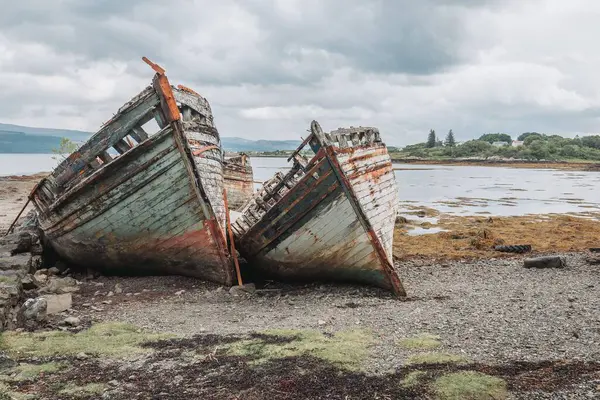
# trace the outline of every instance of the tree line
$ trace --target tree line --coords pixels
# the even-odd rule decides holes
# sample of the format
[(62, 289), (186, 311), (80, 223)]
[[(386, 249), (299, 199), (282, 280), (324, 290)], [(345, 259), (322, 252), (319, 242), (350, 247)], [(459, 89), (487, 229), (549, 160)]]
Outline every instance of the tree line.
[(587, 160), (600, 161), (600, 135), (595, 135), (571, 138), (535, 132), (524, 132), (515, 139), (520, 142), (513, 146), (513, 138), (507, 133), (487, 133), (482, 135), (477, 139), (469, 140), (462, 143), (457, 142), (451, 128), (443, 141), (437, 137), (435, 130), (431, 129), (425, 142), (406, 146), (401, 149), (390, 149), (401, 153), (395, 157), (446, 158), (461, 158), (465, 157), (488, 158), (493, 156), (510, 159), (539, 160)]

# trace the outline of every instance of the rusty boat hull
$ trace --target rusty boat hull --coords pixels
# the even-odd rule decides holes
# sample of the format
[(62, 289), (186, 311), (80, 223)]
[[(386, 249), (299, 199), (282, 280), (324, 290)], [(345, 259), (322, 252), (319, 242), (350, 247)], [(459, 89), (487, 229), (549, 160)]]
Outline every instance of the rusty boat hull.
[[(134, 274), (180, 274), (231, 285), (234, 279), (232, 263), (227, 247), (223, 190), (222, 155), (219, 137), (208, 102), (198, 94), (184, 87), (172, 87), (160, 67), (150, 63), (157, 72), (151, 85), (129, 102), (87, 142), (58, 166), (52, 174), (37, 185), (31, 196), (37, 210), (44, 239), (60, 257), (71, 263), (104, 271)], [(150, 136), (142, 126), (153, 119), (161, 130)]]
[(238, 156), (224, 159), (223, 167), (224, 183), (227, 194), (230, 210), (239, 210), (246, 202), (252, 198), (254, 191), (253, 170), (248, 156), (242, 153)]
[[(314, 281), (319, 280), (360, 283), (382, 287), (400, 296), (406, 295), (403, 286), (393, 266), (392, 253), (394, 226), (398, 205), (398, 195), (390, 157), (375, 128), (359, 128), (341, 129), (327, 134), (323, 133), (318, 123), (313, 121), (310, 135), (290, 158), (295, 164), (287, 174), (277, 173), (245, 206), (241, 215), (232, 225), (237, 247), (250, 266), (264, 276), (287, 281)], [(300, 148), (308, 144), (316, 154), (309, 161), (300, 155)]]

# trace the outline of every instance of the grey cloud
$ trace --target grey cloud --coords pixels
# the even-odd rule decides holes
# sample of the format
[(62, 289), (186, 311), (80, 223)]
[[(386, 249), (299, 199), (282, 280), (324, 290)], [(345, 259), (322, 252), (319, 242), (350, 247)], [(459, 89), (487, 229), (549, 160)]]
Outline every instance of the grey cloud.
[[(199, 2), (174, 1), (169, 5), (157, 0), (137, 1), (104, 0), (91, 2), (69, 1), (54, 3), (40, 1), (16, 3), (0, 19), (4, 34), (13, 40), (25, 40), (43, 43), (60, 52), (75, 54), (88, 60), (109, 59), (132, 63), (143, 55), (172, 64), (174, 59), (182, 58), (197, 65), (196, 75), (199, 80), (226, 83), (307, 83), (328, 75), (332, 68), (350, 64), (365, 71), (422, 74), (428, 74), (461, 62), (458, 48), (463, 34), (460, 21), (462, 10), (456, 3), (472, 7), (487, 5), (490, 1), (449, 2), (436, 0), (414, 1), (378, 1), (336, 0), (324, 2), (309, 1), (302, 9), (302, 19), (288, 18), (270, 1), (249, 1)], [(203, 50), (202, 45), (195, 45), (191, 33), (195, 31), (202, 36), (204, 24), (214, 19), (223, 20), (223, 25), (235, 28), (236, 21), (227, 21), (231, 6), (252, 14), (263, 35), (251, 48), (216, 49)], [(315, 63), (303, 76), (284, 68), (285, 62), (298, 64)], [(308, 57), (298, 50), (315, 49), (330, 55), (330, 60)], [(219, 43), (229, 33), (225, 30), (209, 40)]]
[[(594, 73), (600, 67), (577, 38), (578, 25), (569, 30), (571, 43), (565, 45), (542, 13), (553, 13), (553, 2), (574, 13), (571, 19), (589, 12), (558, 0), (533, 0), (527, 3), (514, 0), (327, 0), (254, 0), (186, 1), (134, 0), (60, 1), (31, 0), (6, 4), (0, 17), (0, 121), (93, 130), (133, 94), (148, 84), (153, 72), (139, 59), (144, 55), (165, 67), (172, 82), (188, 85), (208, 97), (223, 135), (253, 138), (293, 138), (303, 133), (313, 117), (319, 119), (327, 130), (346, 125), (378, 125), (389, 144), (404, 144), (420, 140), (431, 127), (443, 133), (452, 127), (461, 140), (489, 131), (593, 131), (598, 121), (600, 79)], [(528, 32), (543, 31), (549, 42), (563, 45), (554, 53), (551, 45), (542, 50)], [(562, 54), (573, 51), (573, 57)]]

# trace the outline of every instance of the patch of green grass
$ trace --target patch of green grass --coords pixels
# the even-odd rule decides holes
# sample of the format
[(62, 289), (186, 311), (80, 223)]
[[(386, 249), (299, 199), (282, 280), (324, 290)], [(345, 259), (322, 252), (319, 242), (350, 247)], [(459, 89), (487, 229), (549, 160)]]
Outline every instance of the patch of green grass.
[(104, 392), (106, 385), (101, 383), (91, 383), (83, 386), (79, 386), (72, 383), (69, 383), (60, 390), (59, 393), (60, 394), (77, 397), (87, 397), (93, 394), (100, 394)]
[(131, 355), (150, 352), (153, 350), (140, 347), (142, 343), (169, 338), (173, 335), (151, 333), (128, 324), (118, 323), (101, 323), (92, 326), (88, 329), (75, 334), (70, 332), (56, 331), (27, 333), (5, 332), (0, 343), (1, 348), (17, 359), (26, 357), (65, 356), (73, 356), (82, 352), (89, 355), (108, 356), (119, 358), (126, 358)]
[(0, 382), (0, 400), (30, 400), (35, 399), (35, 395), (27, 394), (22, 393), (13, 391), (5, 384)]
[(473, 371), (464, 371), (462, 372), (452, 373), (439, 377), (433, 384), (433, 388), (435, 392), (440, 400), (499, 400), (506, 399), (508, 395), (506, 382), (499, 378)]
[(421, 383), (422, 378), (426, 376), (427, 374), (426, 372), (416, 370), (418, 371), (413, 371), (408, 374), (402, 381), (402, 386), (406, 388), (411, 388), (417, 386)]
[(15, 382), (34, 380), (42, 374), (50, 374), (55, 373), (67, 367), (64, 363), (48, 362), (50, 363), (38, 364), (30, 364), (26, 363), (20, 364), (9, 371), (10, 375), (17, 373), (15, 376), (8, 377), (8, 380)]
[(317, 331), (307, 330), (269, 330), (262, 333), (269, 337), (290, 339), (280, 341), (257, 338), (242, 340), (228, 345), (227, 353), (231, 355), (245, 356), (254, 358), (254, 363), (262, 363), (274, 359), (306, 355), (322, 359), (349, 370), (358, 370), (362, 361), (368, 356), (368, 348), (373, 342), (372, 335), (364, 330), (341, 331), (329, 337)]
[(445, 353), (427, 352), (413, 355), (408, 358), (406, 362), (407, 365), (416, 364), (435, 364), (462, 363), (466, 363), (470, 360), (462, 356)]
[(397, 344), (401, 346), (408, 349), (429, 349), (436, 348), (441, 346), (440, 337), (436, 335), (434, 335), (427, 333), (422, 333), (422, 334), (412, 337), (400, 339)]
[(0, 284), (16, 284), (18, 280), (17, 276), (15, 275), (0, 275)]

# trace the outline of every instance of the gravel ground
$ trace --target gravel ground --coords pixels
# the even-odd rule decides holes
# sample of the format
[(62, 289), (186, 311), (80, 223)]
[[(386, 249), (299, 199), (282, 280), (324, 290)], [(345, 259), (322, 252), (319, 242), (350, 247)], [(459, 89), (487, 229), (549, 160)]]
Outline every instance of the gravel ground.
[(172, 332), (187, 336), (202, 333), (226, 334), (250, 332), (276, 328), (301, 329), (316, 329), (328, 332), (357, 328), (370, 328), (380, 341), (369, 369), (373, 372), (383, 372), (398, 365), (409, 354), (396, 345), (397, 340), (426, 332), (440, 336), (444, 351), (462, 355), (475, 362), (496, 363), (508, 361), (535, 361), (559, 359), (600, 361), (600, 266), (586, 263), (587, 254), (564, 254), (568, 263), (565, 269), (523, 269), (521, 259), (480, 261), (471, 263), (400, 265), (399, 270), (410, 297), (404, 301), (397, 301), (383, 291), (364, 287), (324, 285), (294, 286), (272, 285), (252, 296), (232, 296), (226, 289), (182, 278), (170, 278), (167, 284), (150, 283), (154, 278), (106, 278), (105, 290), (119, 280), (127, 293), (130, 284), (140, 287), (153, 287), (155, 291), (134, 296), (118, 295), (97, 317), (103, 320), (119, 320), (160, 331)]
[[(379, 289), (347, 285), (287, 285), (272, 283), (260, 286), (255, 294), (231, 294), (229, 289), (185, 277), (102, 277), (83, 281), (81, 290), (74, 295), (71, 314), (80, 318), (85, 326), (94, 321), (123, 321), (153, 330), (174, 333), (187, 338), (154, 344), (161, 351), (138, 361), (124, 363), (75, 358), (69, 361), (76, 367), (65, 374), (42, 379), (30, 387), (21, 385), (21, 391), (47, 390), (74, 379), (79, 383), (102, 382), (116, 388), (107, 399), (148, 398), (149, 393), (157, 392), (158, 398), (181, 399), (198, 390), (228, 399), (243, 393), (253, 399), (260, 399), (264, 390), (277, 399), (323, 398), (340, 399), (432, 398), (423, 384), (415, 393), (398, 385), (410, 371), (417, 370), (438, 376), (449, 372), (476, 371), (501, 378), (507, 382), (511, 399), (600, 399), (600, 266), (588, 263), (589, 254), (565, 254), (568, 266), (563, 269), (530, 270), (522, 268), (522, 258), (443, 264), (419, 260), (397, 266), (410, 296), (403, 300), (394, 299), (389, 293)], [(182, 351), (196, 348), (206, 341), (214, 344), (199, 354), (208, 354), (229, 341), (255, 333), (276, 328), (317, 330), (326, 334), (358, 328), (371, 331), (375, 340), (363, 369), (366, 374), (342, 372), (326, 364), (303, 358), (275, 360), (256, 370), (249, 368), (247, 362), (219, 354), (216, 360), (206, 359), (191, 364)], [(414, 365), (407, 363), (408, 358), (428, 351), (463, 357), (465, 363)], [(442, 345), (434, 349), (404, 348), (398, 342), (424, 333), (437, 335)], [(169, 380), (157, 381), (156, 374), (179, 377), (180, 385)], [(312, 372), (308, 375), (297, 375), (298, 368)], [(209, 375), (212, 386), (206, 387), (203, 377)], [(293, 391), (285, 385), (300, 385)]]

